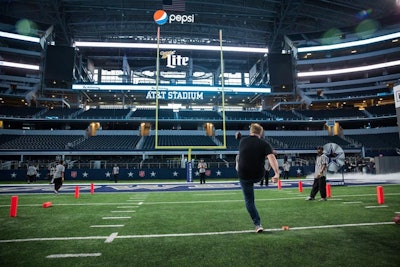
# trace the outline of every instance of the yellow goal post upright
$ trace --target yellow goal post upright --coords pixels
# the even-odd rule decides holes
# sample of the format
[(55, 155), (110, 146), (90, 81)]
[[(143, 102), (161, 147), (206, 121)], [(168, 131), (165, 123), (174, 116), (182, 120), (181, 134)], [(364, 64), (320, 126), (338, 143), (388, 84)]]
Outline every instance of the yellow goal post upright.
[(222, 35), (222, 30), (219, 30), (220, 53), (220, 57), (221, 81), (221, 91), (220, 89), (221, 97), (222, 125), (223, 141), (223, 145), (207, 146), (165, 146), (159, 145), (158, 141), (159, 115), (159, 89), (160, 61), (160, 26), (157, 29), (157, 48), (156, 71), (156, 91), (155, 98), (156, 102), (155, 121), (155, 149), (168, 149), (172, 150), (177, 149), (187, 149), (188, 151), (187, 166), (186, 164), (187, 172), (187, 181), (192, 183), (192, 175), (191, 154), (193, 149), (200, 149), (209, 150), (220, 149), (222, 150), (227, 148), (226, 141), (226, 128), (225, 105), (224, 78), (224, 65), (223, 58)]

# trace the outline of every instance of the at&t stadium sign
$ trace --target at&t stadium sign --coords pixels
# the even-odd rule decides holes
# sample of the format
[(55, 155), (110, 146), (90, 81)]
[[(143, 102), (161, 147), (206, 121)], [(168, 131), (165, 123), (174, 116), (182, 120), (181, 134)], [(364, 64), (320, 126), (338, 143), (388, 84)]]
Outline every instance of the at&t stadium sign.
[(158, 95), (156, 91), (148, 91), (146, 95), (146, 99), (156, 99), (156, 95), (158, 99), (169, 100), (202, 100), (204, 99), (203, 92), (195, 91), (191, 92), (185, 91), (180, 92), (176, 91), (160, 91), (159, 90)]

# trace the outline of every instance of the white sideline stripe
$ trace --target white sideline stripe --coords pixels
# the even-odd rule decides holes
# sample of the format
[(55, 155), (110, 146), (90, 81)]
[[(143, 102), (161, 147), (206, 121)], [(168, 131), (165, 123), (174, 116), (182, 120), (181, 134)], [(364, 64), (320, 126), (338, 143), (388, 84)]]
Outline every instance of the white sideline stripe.
[(122, 208), (120, 209), (129, 208), (138, 208), (138, 206), (119, 206), (115, 208)]
[(64, 258), (81, 257), (97, 257), (103, 255), (100, 253), (82, 253), (80, 254), (54, 254), (46, 256), (46, 258)]
[(103, 240), (107, 237), (101, 236), (88, 236), (86, 237), (64, 237), (46, 238), (34, 238), (22, 239), (4, 240), (0, 240), (0, 243), (4, 243), (23, 242), (29, 242), (34, 241), (32, 242), (41, 241), (60, 241), (79, 240), (92, 240), (101, 239)]
[(114, 233), (112, 233), (105, 241), (104, 243), (110, 243), (118, 236), (118, 232)]
[[(169, 234), (134, 235), (118, 236), (115, 235), (118, 233), (107, 236), (99, 236), (77, 237), (66, 237), (44, 238), (15, 239), (7, 240), (0, 240), (0, 243), (28, 242), (47, 241), (58, 241), (81, 240), (89, 240), (100, 239), (107, 240), (111, 236), (115, 239), (116, 238), (122, 238), (126, 239), (135, 238), (146, 238), (169, 237), (175, 237), (198, 236), (226, 235), (230, 234), (254, 233), (254, 230), (243, 230), (239, 231), (212, 232), (196, 233)], [(334, 228), (353, 227), (370, 226), (387, 225), (396, 224), (393, 222), (377, 222), (373, 223), (362, 223), (352, 224), (330, 225), (315, 226), (297, 227), (290, 227), (289, 230), (308, 230), (321, 229)], [(277, 228), (273, 229), (264, 229), (264, 232), (271, 232), (286, 231), (281, 228)], [(108, 227), (109, 225), (105, 225)]]
[(125, 216), (127, 217), (104, 217), (101, 219), (128, 219), (132, 218), (129, 216)]
[(364, 202), (359, 201), (355, 201), (353, 202), (342, 202), (342, 204), (359, 204)]
[(366, 206), (365, 208), (369, 209), (370, 208), (385, 208), (389, 206), (386, 205), (381, 205), (377, 206)]
[(394, 224), (394, 222), (377, 222), (375, 223), (361, 223), (351, 224), (333, 225), (326, 225), (318, 226), (300, 227), (295, 227), (289, 229), (291, 230), (300, 230), (317, 229), (336, 228), (351, 227), (364, 226), (368, 226), (385, 225)]
[[(169, 237), (175, 237), (198, 236), (220, 235), (231, 234), (254, 233), (254, 230), (245, 230), (241, 231), (232, 231), (220, 232), (198, 233), (194, 233), (172, 234), (164, 234), (142, 235), (136, 235), (120, 236), (117, 238), (146, 238)], [(332, 225), (315, 226), (301, 227), (294, 227), (288, 228), (291, 230), (312, 230), (316, 229), (335, 228), (351, 227), (360, 226), (368, 226), (381, 225), (394, 224), (394, 222), (381, 222), (377, 223), (366, 223), (354, 224)], [(264, 229), (264, 232), (269, 232), (286, 231), (281, 228), (277, 228), (273, 229)]]
[(124, 227), (124, 225), (120, 224), (118, 225), (92, 225), (89, 227), (94, 228), (100, 228), (115, 227)]
[(132, 212), (137, 212), (134, 210), (115, 210), (117, 211), (112, 211), (110, 212), (117, 213)]

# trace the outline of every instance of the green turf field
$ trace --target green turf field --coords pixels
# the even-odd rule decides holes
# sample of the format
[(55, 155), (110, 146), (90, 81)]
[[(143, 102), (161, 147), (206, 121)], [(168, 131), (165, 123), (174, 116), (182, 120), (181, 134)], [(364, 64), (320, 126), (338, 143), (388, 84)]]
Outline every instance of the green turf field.
[[(384, 205), (377, 205), (376, 186), (332, 187), (332, 197), (327, 202), (305, 201), (310, 189), (307, 188), (300, 194), (296, 188), (256, 190), (256, 202), (266, 231), (261, 234), (256, 234), (244, 205), (241, 190), (172, 192), (80, 194), (80, 198), (74, 198), (74, 194), (63, 194), (56, 196), (49, 194), (20, 194), (16, 217), (9, 217), (11, 195), (0, 195), (0, 266), (86, 266), (285, 266), (400, 266), (400, 225), (393, 224), (392, 219), (400, 210), (400, 185), (384, 185)], [(52, 201), (53, 207), (43, 208), (42, 203)], [(282, 226), (289, 226), (289, 230), (282, 230)]]

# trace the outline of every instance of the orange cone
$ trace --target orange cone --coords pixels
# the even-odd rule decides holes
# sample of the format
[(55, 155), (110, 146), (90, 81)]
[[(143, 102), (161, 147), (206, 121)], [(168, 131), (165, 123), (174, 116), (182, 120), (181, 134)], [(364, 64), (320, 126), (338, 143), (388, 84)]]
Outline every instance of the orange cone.
[(12, 196), (11, 198), (10, 213), (10, 217), (16, 217), (17, 215), (18, 198), (18, 196)]
[(377, 201), (379, 205), (384, 204), (384, 197), (383, 188), (382, 186), (378, 186), (376, 187), (377, 193)]
[(95, 184), (91, 183), (90, 193), (93, 194), (94, 194), (94, 185)]
[(75, 198), (79, 198), (79, 186), (76, 186), (75, 191)]
[(302, 181), (299, 181), (298, 184), (298, 188), (299, 192), (303, 192), (303, 188)]
[(331, 186), (328, 182), (328, 184), (326, 184), (326, 194), (328, 195), (326, 195), (329, 199), (331, 196)]
[(280, 179), (278, 181), (278, 189), (282, 189), (282, 183)]
[(52, 202), (44, 202), (42, 206), (43, 208), (47, 208), (52, 206)]

